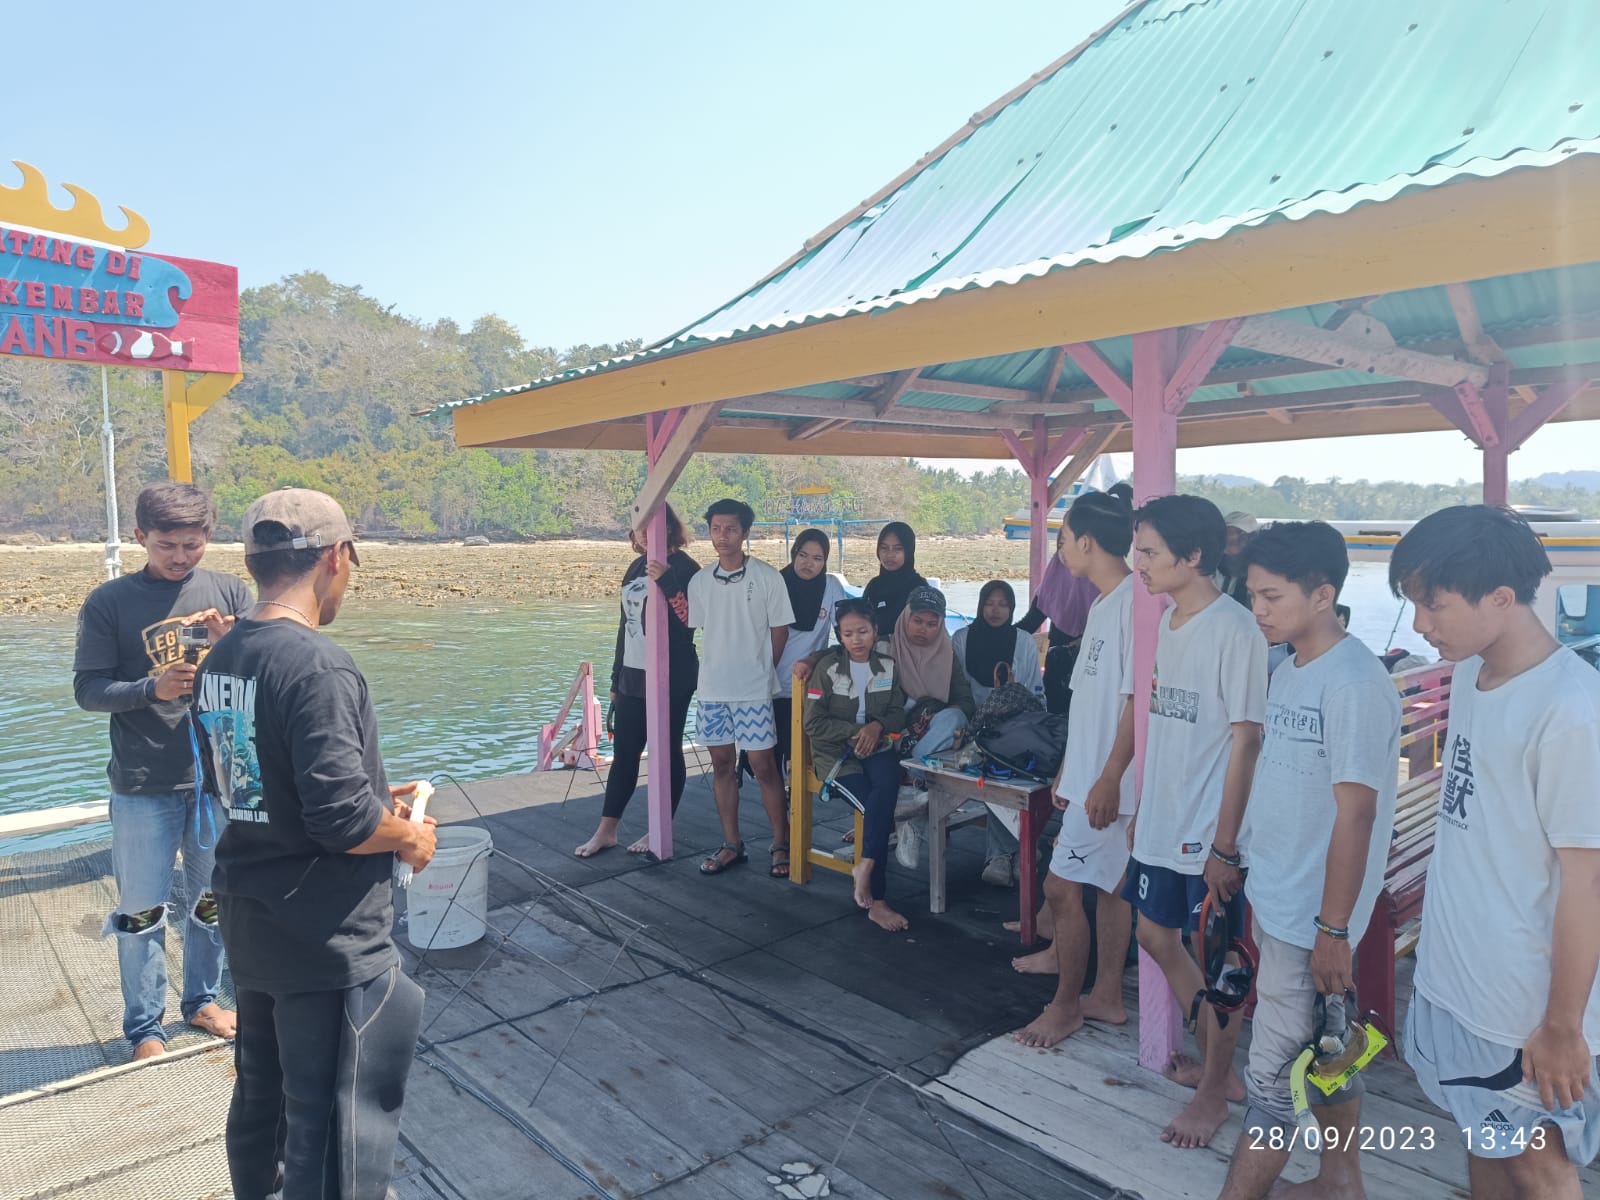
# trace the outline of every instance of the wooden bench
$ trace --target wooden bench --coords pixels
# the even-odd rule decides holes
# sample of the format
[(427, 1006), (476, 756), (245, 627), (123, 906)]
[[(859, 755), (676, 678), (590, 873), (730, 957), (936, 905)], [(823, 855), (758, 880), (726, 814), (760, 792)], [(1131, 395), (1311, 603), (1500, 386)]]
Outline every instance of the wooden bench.
[(864, 819), (861, 813), (850, 807), (854, 820), (854, 840), (849, 858), (842, 858), (828, 851), (815, 849), (813, 842), (814, 808), (822, 782), (812, 770), (810, 741), (804, 730), (804, 708), (806, 684), (797, 679), (793, 681), (790, 755), (789, 808), (790, 836), (790, 881), (803, 885), (810, 881), (812, 868), (817, 867), (849, 875), (858, 860), (864, 837)]
[(1393, 677), (1402, 697), (1401, 751), (1410, 771), (1397, 796), (1394, 827), (1384, 879), (1369, 925), (1355, 955), (1355, 971), (1363, 1004), (1375, 1012), (1390, 1031), (1396, 1028), (1396, 960), (1415, 950), (1433, 844), (1443, 770), (1438, 757), (1447, 726), (1453, 664), (1443, 663), (1410, 670)]

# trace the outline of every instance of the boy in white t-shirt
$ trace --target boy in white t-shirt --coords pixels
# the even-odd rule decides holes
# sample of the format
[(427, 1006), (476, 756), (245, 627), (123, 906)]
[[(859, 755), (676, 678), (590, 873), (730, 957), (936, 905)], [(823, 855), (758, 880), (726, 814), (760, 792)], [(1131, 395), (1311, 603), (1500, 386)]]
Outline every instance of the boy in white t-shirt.
[(1432, 1101), (1450, 1110), (1467, 1144), (1473, 1196), (1579, 1200), (1579, 1169), (1600, 1155), (1600, 988), (1596, 984), (1600, 942), (1600, 674), (1555, 640), (1530, 605), (1552, 565), (1528, 523), (1507, 509), (1477, 505), (1446, 508), (1420, 521), (1401, 539), (1390, 560), (1390, 586), (1415, 604), (1414, 628), (1448, 661), (1456, 662), (1442, 763), (1444, 772), (1411, 1001), (1403, 1038), (1404, 1056)]
[[(786, 878), (789, 865), (786, 799), (776, 761), (777, 736), (772, 703), (777, 687), (775, 664), (782, 654), (794, 616), (785, 581), (778, 570), (748, 555), (743, 547), (755, 515), (747, 503), (725, 498), (712, 504), (705, 515), (717, 561), (691, 577), (687, 590), (690, 628), (705, 628), (698, 681), (697, 737), (710, 751), (713, 768), (713, 790), (725, 841), (700, 864), (702, 874), (717, 874), (748, 859), (739, 828), (738, 751), (745, 751), (773, 830), (770, 875)], [(658, 564), (650, 566), (653, 579)]]
[[(1058, 977), (1057, 991), (1040, 1016), (1013, 1036), (1024, 1045), (1049, 1048), (1079, 1030), (1087, 1019), (1122, 1025), (1127, 1019), (1121, 986), (1131, 927), (1131, 909), (1120, 893), (1129, 858), (1127, 829), (1134, 809), (1133, 776), (1129, 770), (1134, 750), (1132, 695), (1132, 576), (1125, 560), (1132, 542), (1132, 512), (1126, 499), (1093, 491), (1078, 497), (1067, 514), (1059, 555), (1073, 575), (1093, 581), (1099, 593), (1090, 608), (1072, 675), (1067, 748), (1054, 790), (1054, 804), (1064, 815), (1044, 887), (1051, 918), (1053, 967)], [(1087, 1000), (1081, 997), (1091, 937), (1083, 906), (1085, 885), (1096, 889), (1097, 968), (1095, 984)]]
[[(1246, 1080), (1249, 1106), (1220, 1200), (1262, 1200), (1274, 1186), (1299, 1138), (1289, 1067), (1314, 1038), (1317, 996), (1343, 996), (1354, 988), (1351, 946), (1361, 939), (1383, 881), (1394, 818), (1401, 713), (1398, 693), (1380, 660), (1342, 627), (1335, 603), (1350, 566), (1344, 537), (1324, 522), (1277, 523), (1252, 538), (1241, 559), (1254, 617), (1269, 644), (1291, 644), (1295, 651), (1275, 669), (1268, 688), (1265, 731), (1241, 838), (1250, 855), (1247, 886), (1260, 958)], [(1307, 1090), (1322, 1124), (1317, 1195), (1362, 1196), (1357, 1129), (1363, 1083), (1359, 1075), (1330, 1098), (1314, 1087)]]
[[(1185, 1012), (1205, 989), (1204, 972), (1183, 945), (1183, 932), (1196, 929), (1207, 893), (1229, 918), (1231, 936), (1243, 936), (1242, 867), (1237, 841), (1261, 740), (1265, 706), (1267, 645), (1248, 610), (1220, 593), (1211, 578), (1227, 541), (1223, 515), (1208, 499), (1176, 494), (1152, 500), (1135, 513), (1135, 568), (1151, 593), (1169, 596), (1174, 604), (1160, 621), (1140, 800), (1130, 833), (1133, 859), (1123, 893), (1139, 914), (1137, 942), (1158, 964)], [(1179, 1147), (1205, 1147), (1228, 1117), (1228, 1101), (1244, 1099), (1244, 1086), (1231, 1065), (1242, 1021), (1220, 1021), (1212, 1006), (1200, 1003), (1194, 1024), (1203, 1062), (1176, 1053), (1164, 1071), (1171, 1079), (1196, 1089), (1193, 1099), (1162, 1133), (1162, 1140)]]

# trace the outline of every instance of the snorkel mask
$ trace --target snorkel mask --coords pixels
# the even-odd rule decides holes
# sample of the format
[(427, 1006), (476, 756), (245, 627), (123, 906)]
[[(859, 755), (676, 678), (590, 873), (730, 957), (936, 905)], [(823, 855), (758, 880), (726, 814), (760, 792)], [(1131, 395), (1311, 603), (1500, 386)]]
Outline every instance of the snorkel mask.
[(1244, 1007), (1252, 989), (1257, 969), (1257, 960), (1253, 951), (1243, 939), (1229, 936), (1229, 917), (1230, 905), (1244, 903), (1240, 895), (1218, 908), (1209, 892), (1202, 905), (1196, 937), (1200, 947), (1199, 959), (1202, 965), (1205, 987), (1195, 995), (1190, 1007), (1189, 1022), (1191, 1028), (1197, 1024), (1201, 1003), (1208, 1004), (1216, 1013), (1219, 1028), (1225, 1028), (1230, 1014)]

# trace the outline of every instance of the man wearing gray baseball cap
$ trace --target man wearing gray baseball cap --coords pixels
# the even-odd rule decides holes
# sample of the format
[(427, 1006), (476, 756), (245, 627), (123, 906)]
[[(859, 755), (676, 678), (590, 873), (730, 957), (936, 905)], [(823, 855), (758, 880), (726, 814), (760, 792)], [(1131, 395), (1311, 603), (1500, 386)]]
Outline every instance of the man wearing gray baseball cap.
[(196, 709), (207, 736), (211, 781), (231, 818), (217, 846), (214, 888), (239, 1003), (235, 1087), (225, 1132), (230, 1174), (236, 1200), (317, 1195), (354, 1200), (382, 1200), (392, 1175), (404, 1089), (421, 1023), (423, 992), (402, 973), (392, 933), (391, 873), (395, 857), (421, 871), (436, 849), (432, 819), (412, 824), (405, 801), (417, 785), (387, 786), (368, 686), (351, 656), (318, 631), (337, 617), (357, 555), (350, 521), (335, 499), (315, 490), (285, 487), (254, 502), (242, 518), (247, 570), (259, 587), (259, 603), (212, 649), (195, 681)]

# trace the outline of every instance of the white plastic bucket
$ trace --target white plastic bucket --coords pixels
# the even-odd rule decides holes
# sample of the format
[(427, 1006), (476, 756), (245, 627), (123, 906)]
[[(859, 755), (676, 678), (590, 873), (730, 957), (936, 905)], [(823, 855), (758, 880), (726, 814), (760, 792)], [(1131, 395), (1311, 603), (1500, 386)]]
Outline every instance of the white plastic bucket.
[(488, 831), (470, 826), (440, 826), (437, 831), (437, 850), (427, 869), (416, 874), (407, 894), (408, 940), (419, 949), (441, 949), (465, 946), (480, 940), (486, 930), (488, 861), (493, 844)]

